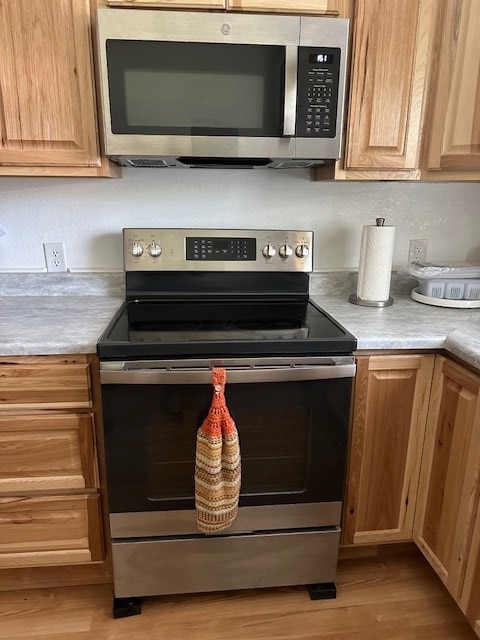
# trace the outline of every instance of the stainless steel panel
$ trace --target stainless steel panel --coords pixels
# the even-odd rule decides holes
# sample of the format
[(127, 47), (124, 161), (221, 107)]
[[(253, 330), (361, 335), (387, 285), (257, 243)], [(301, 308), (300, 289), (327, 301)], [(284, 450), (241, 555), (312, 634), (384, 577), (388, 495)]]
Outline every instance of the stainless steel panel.
[[(214, 262), (214, 270), (233, 271), (311, 272), (313, 268), (313, 232), (301, 230), (279, 230), (202, 229), (124, 228), (123, 235), (124, 267), (126, 271), (212, 271), (212, 261), (186, 261), (186, 237), (211, 238), (215, 237), (226, 238), (232, 237), (253, 238), (257, 240), (257, 252), (255, 261), (236, 261)], [(279, 255), (279, 247), (284, 244), (292, 245), (294, 252), (288, 259), (282, 259)], [(162, 248), (161, 256), (153, 258), (148, 254), (147, 246), (153, 242)], [(266, 258), (261, 251), (266, 244), (274, 245), (277, 254), (272, 258)], [(295, 253), (295, 248), (305, 243), (310, 251), (304, 258), (299, 258)], [(132, 255), (132, 247), (134, 243), (140, 244), (144, 250), (142, 255), (138, 257)]]
[[(107, 39), (196, 42), (271, 45), (298, 45), (300, 37), (300, 16), (290, 16), (234, 14), (198, 12), (150, 11), (139, 9), (100, 9), (97, 13), (97, 29), (99, 41), (104, 44)], [(330, 19), (320, 19), (327, 28)]]
[(124, 542), (116, 542), (112, 545), (115, 597), (124, 597), (225, 590), (330, 582), (335, 581), (340, 529), (323, 531), (222, 537), (218, 536), (177, 540), (159, 540)]
[[(331, 502), (329, 503), (313, 503), (240, 507), (236, 519), (226, 533), (238, 533), (293, 529), (328, 527), (340, 525), (342, 502)], [(167, 511), (124, 513), (116, 513), (110, 514), (110, 522), (112, 539), (199, 534), (196, 522), (196, 510), (175, 510)]]
[(348, 43), (349, 19), (331, 18), (323, 18), (302, 16), (300, 19), (300, 46), (305, 46), (346, 47)]
[[(276, 369), (254, 369), (242, 371), (232, 370), (228, 371), (228, 384), (279, 382), (306, 381), (311, 380), (325, 380), (354, 377), (356, 366), (348, 365), (325, 367), (311, 367)], [(169, 384), (181, 385), (204, 384), (211, 384), (212, 376), (211, 371), (166, 371), (142, 369), (134, 371), (101, 371), (101, 384), (138, 384), (142, 385)]]
[(111, 129), (111, 121), (109, 115), (105, 135), (106, 150), (110, 156), (146, 156), (179, 157), (183, 156), (240, 158), (244, 157), (257, 158), (296, 158), (296, 138), (289, 138), (214, 136), (149, 135), (129, 134), (112, 134)]

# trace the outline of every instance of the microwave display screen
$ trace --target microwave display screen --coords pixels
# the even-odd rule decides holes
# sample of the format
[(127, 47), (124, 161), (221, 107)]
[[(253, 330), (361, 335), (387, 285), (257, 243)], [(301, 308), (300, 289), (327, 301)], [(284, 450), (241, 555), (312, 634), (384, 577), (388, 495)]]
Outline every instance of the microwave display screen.
[(313, 64), (316, 63), (322, 63), (330, 65), (334, 63), (334, 56), (333, 54), (323, 53), (313, 53), (315, 54), (310, 54), (309, 58), (309, 62)]
[(285, 47), (274, 45), (257, 45), (167, 41), (107, 40), (106, 45), (112, 132), (120, 134), (199, 136), (239, 136), (278, 137), (282, 134), (285, 72)]

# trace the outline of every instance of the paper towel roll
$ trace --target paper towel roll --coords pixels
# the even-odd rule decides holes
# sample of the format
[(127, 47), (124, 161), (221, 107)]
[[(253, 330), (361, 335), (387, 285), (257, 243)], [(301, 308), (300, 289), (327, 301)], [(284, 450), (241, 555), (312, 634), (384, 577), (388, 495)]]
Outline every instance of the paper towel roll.
[(395, 233), (395, 226), (386, 226), (364, 225), (362, 232), (357, 292), (357, 297), (362, 300), (379, 302), (388, 300), (389, 297)]

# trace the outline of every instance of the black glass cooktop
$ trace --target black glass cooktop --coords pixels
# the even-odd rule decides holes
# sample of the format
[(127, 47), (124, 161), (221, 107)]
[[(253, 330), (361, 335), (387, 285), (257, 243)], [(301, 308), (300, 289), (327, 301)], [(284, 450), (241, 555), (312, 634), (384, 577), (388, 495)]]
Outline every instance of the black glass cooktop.
[(254, 355), (300, 353), (318, 355), (351, 353), (356, 347), (356, 339), (330, 316), (310, 300), (296, 301), (266, 301), (261, 300), (217, 301), (180, 300), (164, 301), (146, 299), (126, 302), (100, 338), (97, 349), (101, 358), (127, 359), (167, 356), (190, 356), (201, 355), (222, 356), (246, 354)]

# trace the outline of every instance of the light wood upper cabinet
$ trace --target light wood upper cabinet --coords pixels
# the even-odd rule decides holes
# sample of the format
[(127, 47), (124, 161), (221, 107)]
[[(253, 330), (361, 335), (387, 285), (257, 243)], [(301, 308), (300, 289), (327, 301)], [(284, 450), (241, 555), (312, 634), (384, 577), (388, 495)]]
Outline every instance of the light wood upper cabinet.
[(0, 175), (108, 175), (110, 168), (108, 161), (101, 158), (98, 139), (91, 41), (90, 0), (2, 0), (0, 9)]
[(358, 356), (349, 461), (348, 466), (343, 538), (342, 544), (364, 544), (411, 540), (421, 460), (434, 358), (430, 355), (398, 355)]
[(444, 0), (440, 5), (441, 11), (439, 16), (437, 38), (437, 68), (433, 74), (429, 98), (430, 105), (431, 125), (428, 129), (425, 152), (427, 173), (425, 177), (432, 179), (476, 179), (480, 179), (480, 2), (476, 0)]
[(212, 10), (219, 9), (235, 11), (319, 15), (338, 17), (349, 17), (352, 13), (353, 0), (281, 0), (277, 1), (271, 0), (107, 0), (108, 5), (114, 7), (145, 7), (165, 9), (203, 9)]
[[(474, 374), (461, 366), (437, 355), (435, 367), (422, 467), (417, 513), (415, 518), (414, 539), (462, 610), (466, 611), (467, 592), (471, 577), (466, 583), (466, 577), (471, 573), (472, 563), (469, 559), (472, 542), (475, 537), (474, 525), (479, 503), (480, 489), (480, 376)], [(477, 529), (477, 539), (480, 534)]]
[(420, 140), (424, 88), (432, 22), (431, 0), (360, 0), (356, 5), (352, 62), (352, 77), (346, 145), (345, 169), (416, 170), (419, 164)]
[(107, 0), (107, 5), (114, 7), (136, 7), (172, 9), (226, 9), (226, 0)]
[(276, 1), (272, 0), (227, 0), (227, 8), (231, 10), (240, 11), (301, 14), (334, 16), (335, 17), (349, 17), (352, 13), (353, 0), (280, 0)]

